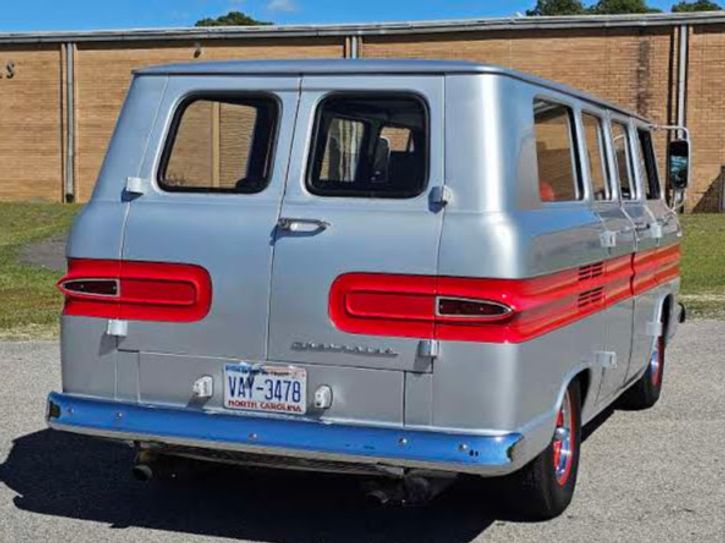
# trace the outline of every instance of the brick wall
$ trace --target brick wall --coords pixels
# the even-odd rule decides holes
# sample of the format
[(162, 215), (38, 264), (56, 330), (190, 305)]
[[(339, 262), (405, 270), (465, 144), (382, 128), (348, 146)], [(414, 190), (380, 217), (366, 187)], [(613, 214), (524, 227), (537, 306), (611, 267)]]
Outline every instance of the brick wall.
[[(131, 70), (145, 66), (175, 62), (189, 62), (195, 60), (195, 43), (154, 44), (148, 43), (140, 46), (132, 47), (115, 44), (79, 44), (76, 56), (77, 128), (76, 184), (78, 201), (84, 201), (89, 198), (103, 159), (116, 119), (129, 85)], [(339, 58), (343, 56), (343, 39), (331, 39), (270, 41), (264, 40), (202, 44), (201, 53), (196, 60), (260, 59), (322, 57)]]
[[(520, 29), (513, 31), (453, 31), (446, 33), (385, 34), (363, 36), (361, 52), (362, 57), (465, 59), (499, 64), (535, 74), (580, 88), (639, 112), (659, 123), (674, 123), (676, 116), (676, 88), (678, 35), (675, 25), (652, 27), (569, 29)], [(0, 79), (0, 200), (39, 199), (59, 201), (63, 193), (64, 131), (65, 107), (62, 44), (0, 46), (0, 75), (7, 60), (16, 63), (16, 77)], [(133, 70), (146, 65), (195, 60), (196, 43), (192, 41), (79, 42), (75, 55), (76, 147), (75, 176), (77, 200), (84, 201), (89, 198)], [(693, 180), (687, 203), (687, 210), (706, 211), (716, 209), (720, 195), (725, 156), (725, 24), (693, 25), (691, 29), (686, 116), (694, 141)], [(345, 36), (301, 38), (290, 37), (203, 41), (198, 60), (269, 58), (344, 57)], [(665, 134), (656, 138), (661, 162), (664, 158)]]
[(709, 25), (694, 28), (690, 38), (690, 51), (688, 89), (687, 122), (691, 130), (693, 142), (693, 178), (695, 182), (688, 195), (688, 208), (698, 211), (708, 211), (717, 209), (722, 179), (722, 171), (725, 166), (725, 25)]
[[(0, 200), (42, 200), (59, 201), (62, 194), (62, 165), (61, 49), (59, 45), (44, 46), (0, 47)], [(7, 62), (14, 62), (13, 77), (8, 77)]]

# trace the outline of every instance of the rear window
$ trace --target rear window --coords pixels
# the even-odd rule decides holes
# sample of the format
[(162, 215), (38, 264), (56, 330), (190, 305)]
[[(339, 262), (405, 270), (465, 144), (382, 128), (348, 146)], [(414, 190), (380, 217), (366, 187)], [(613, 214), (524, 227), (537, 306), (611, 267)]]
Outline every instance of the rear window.
[(575, 201), (584, 198), (579, 174), (579, 168), (575, 145), (575, 129), (573, 111), (567, 106), (542, 100), (536, 100), (534, 106), (536, 144), (540, 197), (543, 202)]
[(416, 196), (424, 190), (427, 182), (428, 156), (428, 132), (427, 111), (421, 100), (412, 96), (382, 95), (368, 95), (352, 96), (340, 95), (331, 97), (322, 102), (318, 109), (315, 134), (307, 183), (308, 190), (314, 194), (327, 196), (393, 198), (404, 198)]
[(248, 193), (260, 192), (268, 185), (278, 114), (278, 103), (271, 98), (199, 98), (185, 104), (176, 115), (160, 171), (159, 184), (162, 189), (170, 191)]

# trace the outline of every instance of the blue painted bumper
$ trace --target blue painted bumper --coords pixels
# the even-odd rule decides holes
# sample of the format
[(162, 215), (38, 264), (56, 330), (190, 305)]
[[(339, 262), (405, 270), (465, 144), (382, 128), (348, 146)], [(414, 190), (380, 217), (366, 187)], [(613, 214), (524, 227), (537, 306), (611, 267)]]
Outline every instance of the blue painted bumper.
[(454, 471), (502, 473), (511, 464), (515, 447), (522, 441), (522, 434), (515, 433), (498, 436), (487, 436), (347, 425), (207, 412), (84, 398), (52, 392), (48, 398), (48, 423), (52, 428), (72, 432), (126, 440), (147, 441), (207, 448), (258, 452), (262, 449), (269, 454), (330, 458), (342, 461), (377, 463), (406, 466), (436, 466)]

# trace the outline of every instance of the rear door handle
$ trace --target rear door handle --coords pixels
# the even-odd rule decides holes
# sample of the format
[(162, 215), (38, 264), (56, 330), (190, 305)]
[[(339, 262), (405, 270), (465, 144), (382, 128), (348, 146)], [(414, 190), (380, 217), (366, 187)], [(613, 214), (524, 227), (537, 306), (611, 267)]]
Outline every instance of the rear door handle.
[(328, 222), (315, 219), (293, 218), (279, 218), (277, 225), (280, 230), (288, 232), (300, 232), (315, 233), (326, 229), (331, 225)]

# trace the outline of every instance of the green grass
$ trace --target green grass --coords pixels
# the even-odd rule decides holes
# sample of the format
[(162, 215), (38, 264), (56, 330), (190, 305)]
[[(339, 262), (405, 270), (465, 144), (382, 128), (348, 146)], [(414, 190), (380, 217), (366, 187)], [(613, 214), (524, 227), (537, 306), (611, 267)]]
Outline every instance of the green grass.
[[(0, 203), (0, 339), (31, 339), (56, 337), (62, 298), (54, 286), (61, 273), (20, 262), (19, 256), (25, 245), (56, 236), (67, 230), (81, 206), (57, 204)], [(684, 230), (682, 272), (682, 301), (687, 305), (691, 317), (725, 319), (725, 214), (700, 214), (681, 217)]]
[(682, 268), (681, 300), (687, 307), (691, 317), (725, 319), (725, 214), (694, 214), (682, 217), (682, 225), (684, 230)]
[(24, 245), (52, 237), (67, 230), (80, 207), (76, 205), (21, 203), (0, 203), (0, 339), (13, 339), (48, 338), (57, 335), (58, 319), (62, 298), (54, 286), (61, 273), (22, 263), (18, 257)]

